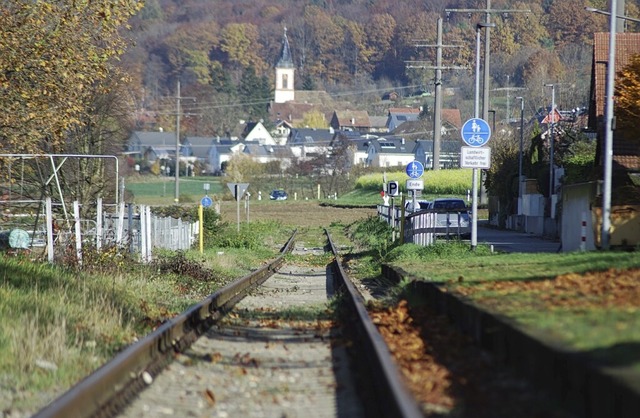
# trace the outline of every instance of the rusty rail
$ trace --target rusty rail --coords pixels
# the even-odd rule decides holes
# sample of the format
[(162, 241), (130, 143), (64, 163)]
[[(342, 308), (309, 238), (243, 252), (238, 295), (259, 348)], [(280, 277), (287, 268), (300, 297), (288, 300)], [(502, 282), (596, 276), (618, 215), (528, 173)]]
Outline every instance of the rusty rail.
[(294, 232), (281, 251), (281, 255), (270, 263), (217, 291), (179, 315), (169, 320), (141, 340), (130, 346), (33, 416), (36, 418), (67, 418), (110, 417), (115, 415), (161, 371), (172, 359), (174, 354), (185, 349), (227, 312), (252, 289), (266, 281), (284, 262), (285, 255), (292, 251), (297, 231)]
[(373, 393), (366, 394), (368, 408), (367, 415), (381, 417), (423, 418), (422, 414), (417, 403), (402, 381), (400, 374), (393, 360), (386, 344), (367, 312), (364, 299), (347, 276), (342, 266), (339, 254), (327, 230), (325, 230), (331, 250), (335, 257), (333, 264), (334, 276), (334, 288), (343, 290), (345, 310), (343, 314), (344, 324), (349, 329), (351, 338), (358, 342), (358, 351), (353, 360), (358, 361), (357, 370), (368, 375), (360, 378), (372, 387)]

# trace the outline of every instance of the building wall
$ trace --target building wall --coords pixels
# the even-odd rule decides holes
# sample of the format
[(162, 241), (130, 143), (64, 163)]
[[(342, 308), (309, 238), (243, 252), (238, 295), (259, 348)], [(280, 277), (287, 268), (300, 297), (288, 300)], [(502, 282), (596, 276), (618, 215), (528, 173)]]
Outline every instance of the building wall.
[(294, 68), (276, 68), (276, 81), (274, 103), (283, 103), (295, 100), (294, 79)]

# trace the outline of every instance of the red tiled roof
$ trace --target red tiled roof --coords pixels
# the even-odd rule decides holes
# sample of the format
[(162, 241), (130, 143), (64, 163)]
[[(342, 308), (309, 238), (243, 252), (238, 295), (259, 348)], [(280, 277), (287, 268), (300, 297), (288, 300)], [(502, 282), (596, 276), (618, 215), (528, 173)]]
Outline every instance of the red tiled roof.
[[(605, 95), (607, 68), (609, 49), (609, 32), (594, 33), (594, 44), (593, 61), (594, 71), (595, 97), (594, 95), (596, 109), (595, 116), (597, 118), (604, 115)], [(616, 73), (628, 64), (634, 55), (640, 54), (640, 33), (616, 33), (616, 46), (615, 67)]]
[(445, 121), (458, 128), (462, 128), (461, 114), (459, 109), (442, 109), (441, 114), (441, 119), (443, 122)]
[[(602, 123), (605, 111), (607, 67), (609, 56), (609, 33), (594, 33), (594, 41), (591, 95), (591, 105), (589, 127), (596, 128), (599, 133), (598, 142), (603, 143), (602, 129), (598, 124)], [(635, 133), (631, 133), (631, 138), (621, 131), (615, 131), (613, 141), (613, 160), (619, 168), (636, 171), (640, 169), (640, 145), (635, 138)], [(616, 49), (615, 64), (616, 78), (618, 72), (628, 65), (634, 56), (640, 54), (640, 33), (616, 33)], [(600, 161), (604, 155), (600, 153)]]

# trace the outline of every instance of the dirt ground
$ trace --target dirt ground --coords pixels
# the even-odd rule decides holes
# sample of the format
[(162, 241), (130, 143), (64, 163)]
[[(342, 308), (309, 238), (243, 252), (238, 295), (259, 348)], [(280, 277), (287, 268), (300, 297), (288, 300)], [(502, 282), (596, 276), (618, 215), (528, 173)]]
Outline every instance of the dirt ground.
[[(278, 221), (285, 225), (290, 225), (298, 227), (327, 227), (336, 222), (348, 225), (359, 219), (375, 216), (377, 210), (373, 208), (361, 208), (353, 209), (322, 206), (316, 201), (275, 201), (264, 200), (260, 201), (250, 201), (248, 211), (249, 221), (258, 221), (273, 220)], [(235, 201), (223, 201), (221, 205), (221, 214), (224, 221), (235, 222), (238, 216), (238, 208)], [(244, 202), (240, 202), (240, 221), (244, 222), (247, 218), (247, 211)]]

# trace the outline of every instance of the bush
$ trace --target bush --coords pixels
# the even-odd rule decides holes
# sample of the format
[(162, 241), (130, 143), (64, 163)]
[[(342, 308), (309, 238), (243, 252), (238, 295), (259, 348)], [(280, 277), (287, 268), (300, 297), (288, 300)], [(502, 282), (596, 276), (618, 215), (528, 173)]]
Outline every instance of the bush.
[(391, 241), (391, 233), (392, 231), (389, 225), (385, 222), (376, 217), (370, 217), (365, 220), (357, 222), (351, 225), (349, 234), (351, 239), (377, 253), (379, 257), (383, 257), (388, 252)]
[(415, 261), (420, 260), (420, 261), (440, 259), (445, 258), (449, 260), (465, 259), (472, 255), (475, 256), (483, 256), (490, 255), (491, 251), (489, 247), (484, 245), (477, 246), (475, 250), (472, 252), (468, 243), (457, 241), (449, 241), (447, 242), (437, 242), (428, 246), (421, 246), (413, 244), (406, 244), (395, 248), (390, 251), (385, 258), (385, 262)]
[(240, 248), (258, 250), (264, 247), (265, 236), (273, 234), (281, 226), (276, 222), (254, 222), (250, 224), (244, 223), (240, 225), (240, 229), (238, 232), (236, 224), (222, 223), (217, 224), (214, 232), (210, 234), (205, 233), (205, 247), (226, 248)]

